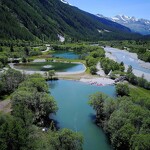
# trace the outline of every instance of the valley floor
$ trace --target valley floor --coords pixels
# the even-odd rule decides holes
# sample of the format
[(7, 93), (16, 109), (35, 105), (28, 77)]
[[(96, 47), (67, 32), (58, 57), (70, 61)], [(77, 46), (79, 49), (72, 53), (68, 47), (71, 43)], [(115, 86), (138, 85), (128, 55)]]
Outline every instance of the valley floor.
[[(106, 76), (102, 70), (101, 68), (97, 68), (102, 75), (103, 73), (102, 77), (96, 75), (94, 76), (87, 73), (86, 72), (86, 68), (84, 64), (83, 64), (85, 68), (83, 71), (71, 72), (56, 72), (56, 76), (61, 79), (79, 80), (79, 81), (93, 85), (101, 86), (114, 84), (114, 80), (107, 78), (106, 77)], [(15, 68), (13, 63), (10, 63), (9, 66), (14, 69), (18, 70), (26, 74), (31, 74), (38, 73), (43, 75), (46, 73), (43, 71), (29, 71), (17, 69)]]

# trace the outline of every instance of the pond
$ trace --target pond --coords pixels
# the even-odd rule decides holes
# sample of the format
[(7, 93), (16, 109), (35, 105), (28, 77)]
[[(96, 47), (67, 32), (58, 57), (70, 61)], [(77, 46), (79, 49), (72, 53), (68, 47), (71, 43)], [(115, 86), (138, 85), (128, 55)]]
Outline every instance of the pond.
[(24, 63), (16, 64), (13, 66), (17, 69), (25, 70), (30, 71), (45, 71), (54, 70), (58, 72), (72, 72), (83, 71), (85, 68), (86, 67), (82, 64), (69, 63), (55, 62), (32, 62), (30, 63)]
[(67, 51), (59, 51), (57, 52), (56, 52), (52, 54), (54, 58), (55, 57), (68, 59), (79, 59), (79, 55), (73, 52)]
[(94, 121), (95, 121), (95, 113), (94, 111), (88, 104), (89, 95), (99, 91), (107, 94), (110, 96), (115, 97), (115, 87), (113, 86), (104, 86), (102, 87), (89, 85), (78, 81), (60, 80), (56, 81), (50, 81), (48, 82), (50, 86), (50, 92), (57, 102), (59, 109), (56, 115), (51, 116), (52, 118), (58, 122), (58, 127), (63, 128), (67, 128), (71, 129), (76, 132), (80, 132), (84, 137), (84, 144), (83, 146), (84, 150), (101, 150), (99, 149), (106, 150), (110, 150), (112, 149), (110, 145), (106, 136), (101, 128), (97, 127)]

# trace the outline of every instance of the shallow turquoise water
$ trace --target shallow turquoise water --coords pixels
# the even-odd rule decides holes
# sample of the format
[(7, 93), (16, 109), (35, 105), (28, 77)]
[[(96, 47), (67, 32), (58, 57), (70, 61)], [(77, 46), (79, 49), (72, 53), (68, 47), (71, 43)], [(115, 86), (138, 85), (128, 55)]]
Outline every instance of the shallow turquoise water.
[[(19, 62), (19, 64), (15, 64), (14, 67), (18, 69), (33, 71), (43, 71), (54, 70), (58, 72), (72, 72), (83, 71), (85, 68), (83, 64), (66, 63), (56, 62), (40, 62), (34, 63), (36, 62), (32, 62), (30, 63), (24, 63), (20, 64)], [(51, 68), (45, 68), (43, 67), (47, 65), (51, 65)]]
[(74, 53), (75, 52), (68, 52), (60, 51), (58, 52), (53, 54), (54, 57), (64, 58), (69, 59), (79, 59), (79, 55)]
[(57, 115), (51, 116), (54, 120), (58, 121), (58, 126), (61, 128), (68, 128), (78, 132), (82, 133), (84, 137), (84, 144), (83, 146), (84, 150), (111, 150), (111, 147), (105, 135), (101, 129), (95, 125), (94, 120), (95, 122), (95, 113), (91, 107), (88, 104), (89, 95), (99, 91), (103, 92), (113, 97), (115, 97), (115, 87), (113, 86), (106, 86), (102, 87), (96, 86), (87, 85), (87, 84), (76, 81), (60, 80), (56, 81), (49, 81), (50, 87), (50, 92), (57, 102), (59, 109), (57, 113)]

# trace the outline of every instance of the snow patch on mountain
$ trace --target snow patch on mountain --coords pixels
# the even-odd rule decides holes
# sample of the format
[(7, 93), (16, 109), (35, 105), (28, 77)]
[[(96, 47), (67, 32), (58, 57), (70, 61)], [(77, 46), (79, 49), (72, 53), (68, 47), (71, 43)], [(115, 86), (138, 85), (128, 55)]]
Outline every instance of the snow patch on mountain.
[(134, 17), (130, 17), (125, 15), (118, 15), (109, 19), (113, 20), (115, 22), (119, 21), (130, 22), (132, 21), (135, 22), (139, 20)]
[(63, 35), (58, 34), (58, 37), (60, 42), (64, 42), (65, 41), (65, 37), (61, 36)]
[(107, 32), (108, 33), (112, 31), (106, 30), (107, 29), (101, 30), (97, 29), (98, 32), (101, 33)]
[(131, 17), (123, 15), (117, 15), (117, 16), (110, 18), (109, 19), (115, 22), (123, 25), (131, 29), (132, 31), (140, 33), (144, 35), (146, 35), (150, 34), (150, 20), (142, 19), (138, 19), (134, 17)]
[(142, 35), (146, 35), (150, 34), (150, 20), (144, 19), (138, 19), (134, 17), (130, 17), (125, 15), (117, 15), (113, 17), (109, 18), (111, 17), (106, 17), (100, 14), (95, 15), (98, 16), (98, 17), (107, 19), (120, 24), (129, 28), (133, 31), (139, 33), (144, 34)]
[(62, 3), (67, 4), (72, 6), (70, 3), (65, 0), (60, 0)]

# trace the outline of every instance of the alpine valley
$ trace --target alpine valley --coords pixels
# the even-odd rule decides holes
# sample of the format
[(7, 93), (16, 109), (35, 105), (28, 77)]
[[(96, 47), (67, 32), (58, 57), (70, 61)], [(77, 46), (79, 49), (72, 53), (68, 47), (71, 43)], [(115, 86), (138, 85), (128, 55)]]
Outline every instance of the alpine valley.
[[(133, 17), (121, 16), (120, 15), (110, 18), (100, 15), (96, 15), (82, 10), (74, 6), (78, 0), (0, 0), (0, 150), (150, 150), (150, 20), (138, 19)], [(126, 9), (129, 5), (132, 11), (138, 9), (133, 0), (126, 0), (127, 5), (121, 5), (123, 1), (92, 1), (80, 0), (77, 7), (85, 6), (95, 12), (103, 9), (112, 14), (122, 7)], [(138, 5), (144, 10), (145, 3), (138, 1)], [(146, 16), (145, 11), (142, 13), (138, 15)], [(109, 3), (110, 9), (106, 9)], [(116, 6), (116, 3), (118, 7), (112, 7), (112, 5)], [(130, 10), (126, 11), (130, 14)]]
[(63, 36), (67, 40), (90, 40), (92, 41), (99, 40), (126, 39), (135, 39), (140, 37), (140, 35), (132, 32), (130, 29), (113, 21), (104, 18), (100, 18), (94, 15), (87, 12), (81, 10), (76, 7), (72, 6), (67, 2), (63, 0), (10, 0), (0, 0), (0, 29), (1, 27), (0, 34), (0, 39), (11, 39), (32, 40), (39, 39), (50, 40), (54, 40), (59, 39), (59, 36)]

